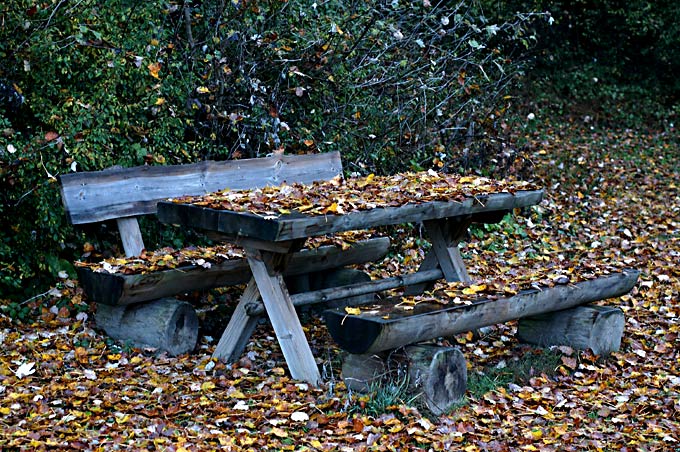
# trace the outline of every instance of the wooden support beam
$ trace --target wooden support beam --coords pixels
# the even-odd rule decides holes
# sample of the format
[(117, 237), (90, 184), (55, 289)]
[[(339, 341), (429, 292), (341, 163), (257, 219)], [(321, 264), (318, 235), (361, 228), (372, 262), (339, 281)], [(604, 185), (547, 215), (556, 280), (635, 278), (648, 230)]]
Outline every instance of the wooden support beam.
[(315, 360), (310, 348), (281, 274), (276, 274), (271, 268), (276, 264), (268, 257), (269, 252), (246, 248), (246, 255), (254, 278), (262, 300), (289, 368), (291, 375), (294, 379), (302, 380), (316, 386), (321, 379)]
[(136, 217), (128, 217), (124, 218), (118, 218), (117, 223), (126, 257), (139, 256), (145, 248), (138, 221)]
[(540, 290), (529, 290), (508, 298), (480, 301), (470, 305), (459, 305), (451, 306), (428, 303), (420, 303), (411, 310), (397, 310), (393, 307), (395, 302), (391, 300), (376, 305), (359, 315), (349, 315), (343, 310), (328, 310), (324, 312), (326, 323), (333, 338), (342, 348), (352, 353), (364, 354), (393, 349), (405, 345), (473, 330), (478, 328), (529, 316), (566, 309), (604, 299), (617, 297), (626, 293), (632, 288), (637, 280), (639, 272), (634, 270), (628, 270), (621, 273), (617, 273), (568, 285), (558, 285)]
[(624, 328), (625, 320), (623, 311), (616, 307), (589, 305), (520, 319), (518, 326), (517, 336), (521, 341), (541, 346), (566, 345), (578, 350), (591, 349), (595, 355), (606, 355), (619, 350)]
[(470, 283), (470, 278), (467, 272), (458, 247), (459, 243), (464, 236), (471, 222), (471, 217), (458, 219), (450, 218), (442, 220), (437, 220), (425, 221), (424, 225), (432, 244), (432, 250), (436, 256), (439, 268), (441, 268), (445, 278), (449, 282), (461, 281), (466, 283)]
[(255, 280), (251, 278), (230, 320), (213, 353), (213, 358), (219, 359), (225, 362), (233, 362), (242, 354), (258, 322), (258, 317), (250, 316), (246, 311), (246, 307), (249, 303), (259, 299), (260, 295), (256, 285)]
[[(297, 294), (289, 296), (295, 306), (301, 306), (316, 303), (325, 302), (368, 294), (427, 281), (439, 279), (443, 276), (440, 269), (434, 269), (432, 270), (418, 272), (411, 274), (344, 286), (325, 289)], [(251, 315), (261, 315), (265, 310), (259, 302), (251, 302), (247, 308), (247, 312)]]

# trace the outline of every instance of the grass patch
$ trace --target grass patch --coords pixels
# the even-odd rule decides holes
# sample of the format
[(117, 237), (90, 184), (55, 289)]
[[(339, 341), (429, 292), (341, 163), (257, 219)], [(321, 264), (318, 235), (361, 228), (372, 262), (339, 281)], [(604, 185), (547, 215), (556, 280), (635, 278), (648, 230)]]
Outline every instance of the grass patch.
[(561, 361), (561, 352), (549, 349), (533, 349), (525, 354), (517, 360), (513, 360), (503, 366), (496, 366), (484, 368), (481, 372), (471, 373), (468, 377), (468, 389), (469, 395), (473, 398), (479, 398), (488, 392), (493, 391), (500, 387), (506, 387), (510, 384), (526, 385), (532, 377), (544, 374), (548, 376), (553, 376)]

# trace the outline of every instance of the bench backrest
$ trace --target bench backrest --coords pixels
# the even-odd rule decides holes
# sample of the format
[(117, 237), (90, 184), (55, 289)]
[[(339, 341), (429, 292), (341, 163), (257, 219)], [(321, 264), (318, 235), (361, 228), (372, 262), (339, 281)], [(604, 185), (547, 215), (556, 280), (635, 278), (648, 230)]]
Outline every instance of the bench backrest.
[(155, 214), (157, 203), (162, 200), (189, 195), (200, 195), (224, 189), (251, 189), (294, 182), (305, 183), (330, 179), (342, 173), (340, 153), (333, 152), (320, 154), (298, 155), (274, 155), (269, 157), (226, 161), (205, 161), (193, 164), (162, 166), (144, 166), (129, 168), (114, 168), (98, 171), (65, 174), (59, 177), (62, 201), (70, 221), (74, 224), (94, 223), (117, 218), (126, 255), (137, 255), (144, 248), (136, 217), (140, 215)]

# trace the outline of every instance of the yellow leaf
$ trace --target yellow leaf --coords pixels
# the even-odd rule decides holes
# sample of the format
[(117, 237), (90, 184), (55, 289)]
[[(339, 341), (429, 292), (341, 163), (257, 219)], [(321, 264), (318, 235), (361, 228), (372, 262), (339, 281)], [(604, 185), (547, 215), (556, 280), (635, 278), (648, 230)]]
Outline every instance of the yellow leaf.
[(328, 207), (323, 211), (326, 213), (332, 213), (334, 214), (338, 212), (338, 204), (335, 202)]
[(349, 315), (360, 315), (361, 313), (361, 312), (360, 308), (346, 307), (345, 308), (345, 312)]
[(201, 86), (196, 89), (196, 90), (198, 93), (202, 93), (203, 94), (208, 93), (211, 91), (206, 87)]
[(357, 186), (360, 188), (362, 188), (370, 184), (371, 184), (374, 179), (375, 175), (372, 173), (365, 178), (358, 181), (357, 182)]
[(214, 383), (210, 381), (206, 381), (201, 385), (201, 389), (204, 391), (209, 391), (215, 388), (215, 384)]
[(165, 99), (160, 97), (156, 99), (155, 104), (155, 105), (159, 106), (164, 104), (165, 103)]
[(160, 63), (156, 62), (148, 65), (147, 67), (151, 76), (157, 79), (160, 79), (159, 74), (161, 67)]
[(279, 213), (280, 213), (284, 215), (290, 214), (291, 212), (290, 210), (282, 208), (280, 208), (278, 209)]
[(466, 176), (467, 177), (462, 177), (459, 179), (459, 183), (465, 184), (467, 183), (471, 183), (477, 180), (477, 178), (476, 177)]
[(322, 443), (319, 441), (315, 439), (316, 440), (312, 440), (310, 443), (311, 446), (316, 449), (321, 449), (322, 447)]
[(472, 285), (463, 289), (462, 292), (467, 295), (473, 295), (479, 292), (486, 290), (487, 286), (486, 284), (476, 285)]

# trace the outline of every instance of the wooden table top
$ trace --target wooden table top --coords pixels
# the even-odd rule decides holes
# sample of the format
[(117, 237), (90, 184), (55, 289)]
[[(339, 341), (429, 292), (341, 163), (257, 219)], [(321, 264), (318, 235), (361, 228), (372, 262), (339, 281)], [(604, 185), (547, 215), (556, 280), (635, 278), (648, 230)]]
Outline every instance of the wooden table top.
[(311, 215), (293, 211), (289, 213), (277, 215), (265, 215), (243, 211), (224, 210), (187, 203), (179, 203), (172, 201), (163, 201), (158, 204), (158, 217), (162, 222), (218, 232), (229, 236), (242, 237), (272, 242), (292, 240), (351, 230), (367, 229), (381, 226), (465, 216), (496, 211), (509, 211), (537, 204), (542, 200), (544, 193), (543, 189), (532, 189), (509, 192), (493, 193), (467, 197), (461, 200), (420, 202), (416, 199), (404, 198), (399, 206), (376, 207), (342, 214)]

